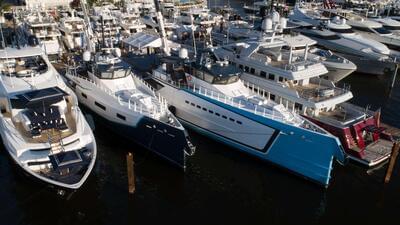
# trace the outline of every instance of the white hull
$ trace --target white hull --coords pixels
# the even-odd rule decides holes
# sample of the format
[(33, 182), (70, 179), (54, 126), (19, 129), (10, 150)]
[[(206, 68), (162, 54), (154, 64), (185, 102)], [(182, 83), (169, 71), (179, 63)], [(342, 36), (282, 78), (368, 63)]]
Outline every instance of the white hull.
[(341, 53), (337, 52), (337, 54), (341, 55), (351, 61), (355, 64), (357, 65), (357, 72), (361, 73), (377, 75), (384, 75), (390, 71), (394, 71), (395, 69), (395, 63), (388, 62), (375, 60), (376, 59), (370, 59), (362, 58), (356, 55), (352, 55), (344, 53)]
[[(32, 176), (45, 183), (58, 187), (69, 189), (78, 189), (82, 186), (89, 176), (95, 164), (97, 155), (97, 147), (95, 139), (82, 113), (80, 111), (80, 120), (83, 124), (85, 131), (85, 135), (81, 136), (78, 141), (72, 141), (65, 150), (67, 151), (77, 149), (82, 147), (87, 146), (92, 149), (92, 159), (87, 169), (82, 177), (79, 182), (72, 184), (68, 184), (56, 181), (45, 177), (40, 175), (27, 166), (27, 164), (21, 162), (21, 156), (16, 156), (17, 152), (23, 149), (16, 149), (16, 146), (20, 147), (25, 146), (28, 153), (30, 150), (28, 145), (18, 145), (13, 140), (13, 136), (9, 133), (19, 132), (15, 130), (11, 132), (6, 124), (10, 122), (3, 119), (5, 118), (0, 118), (0, 132), (3, 143), (7, 151), (15, 163), (26, 173)], [(44, 161), (48, 160), (49, 151), (39, 151), (30, 153), (31, 155), (25, 157), (35, 157), (37, 161)], [(91, 140), (91, 142), (87, 142), (87, 140)]]
[[(186, 92), (167, 85), (165, 87), (159, 90), (159, 93), (167, 98), (170, 105), (176, 108), (176, 116), (181, 120), (199, 127), (220, 136), (222, 136), (244, 146), (260, 150), (256, 154), (260, 155), (265, 154), (264, 149), (273, 135), (275, 130), (266, 126), (253, 121), (232, 112), (209, 102)], [(216, 116), (217, 112), (220, 116)], [(229, 120), (234, 118), (234, 121)], [(214, 113), (210, 113), (211, 110)]]
[(336, 83), (337, 82), (343, 79), (348, 76), (356, 70), (352, 69), (344, 69), (335, 67), (331, 67), (327, 65), (323, 64), (327, 67), (328, 71), (328, 73), (321, 76)]

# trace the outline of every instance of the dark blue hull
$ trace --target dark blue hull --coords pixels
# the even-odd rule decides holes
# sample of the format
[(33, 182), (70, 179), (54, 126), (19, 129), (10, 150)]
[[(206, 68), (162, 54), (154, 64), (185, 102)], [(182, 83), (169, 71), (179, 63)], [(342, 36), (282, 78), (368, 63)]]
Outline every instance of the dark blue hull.
[(191, 151), (188, 141), (188, 136), (185, 130), (180, 129), (150, 118), (148, 117), (142, 117), (136, 126), (129, 126), (107, 120), (86, 107), (83, 109), (88, 110), (95, 115), (95, 120), (100, 122), (117, 134), (132, 141), (171, 163), (181, 168), (185, 169), (186, 165), (186, 153)]

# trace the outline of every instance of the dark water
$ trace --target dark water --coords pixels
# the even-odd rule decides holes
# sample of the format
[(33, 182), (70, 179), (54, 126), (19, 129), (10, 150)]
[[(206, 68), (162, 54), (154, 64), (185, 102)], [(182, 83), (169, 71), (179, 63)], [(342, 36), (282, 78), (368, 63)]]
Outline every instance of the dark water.
[[(70, 196), (61, 197), (52, 190), (37, 184), (20, 173), (20, 169), (13, 165), (4, 148), (0, 147), (0, 225), (26, 224), (33, 225), (50, 224), (54, 225), (73, 224), (190, 224), (358, 224), (398, 224), (398, 214), (400, 207), (400, 161), (396, 167), (390, 184), (385, 187), (382, 183), (385, 167), (369, 173), (364, 168), (351, 164), (344, 166), (335, 165), (331, 186), (326, 190), (309, 182), (266, 163), (261, 162), (239, 152), (190, 131), (193, 142), (198, 147), (195, 156), (190, 159), (186, 174), (182, 172), (112, 133), (101, 125), (96, 125), (95, 134), (98, 146), (98, 160), (92, 175), (81, 189)], [(389, 97), (387, 93), (388, 80), (360, 74), (354, 74), (343, 81), (351, 84), (354, 97), (353, 102), (363, 106), (370, 104), (376, 107), (382, 107), (383, 122), (400, 127), (400, 80)], [(128, 151), (133, 151), (135, 160), (136, 191), (134, 195), (128, 195), (125, 156)]]

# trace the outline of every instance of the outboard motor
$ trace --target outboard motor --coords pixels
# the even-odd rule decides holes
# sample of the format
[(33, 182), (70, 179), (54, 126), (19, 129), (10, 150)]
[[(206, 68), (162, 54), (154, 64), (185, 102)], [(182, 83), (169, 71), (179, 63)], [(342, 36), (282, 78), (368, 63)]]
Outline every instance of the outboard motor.
[(39, 42), (37, 38), (33, 35), (32, 35), (28, 37), (28, 45), (34, 47), (38, 46), (39, 44)]

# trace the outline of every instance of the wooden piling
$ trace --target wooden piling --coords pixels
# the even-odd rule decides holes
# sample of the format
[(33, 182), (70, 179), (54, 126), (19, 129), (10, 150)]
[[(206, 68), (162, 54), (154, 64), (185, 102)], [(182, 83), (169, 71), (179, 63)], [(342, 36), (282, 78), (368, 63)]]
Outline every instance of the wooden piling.
[(130, 151), (126, 157), (127, 161), (127, 166), (128, 184), (128, 190), (130, 194), (133, 194), (135, 191), (135, 181), (134, 168), (134, 164), (132, 152), (131, 154)]
[(388, 167), (386, 171), (384, 182), (385, 184), (389, 183), (395, 165), (399, 150), (400, 146), (400, 144), (399, 142), (395, 142), (393, 145), (390, 159)]

